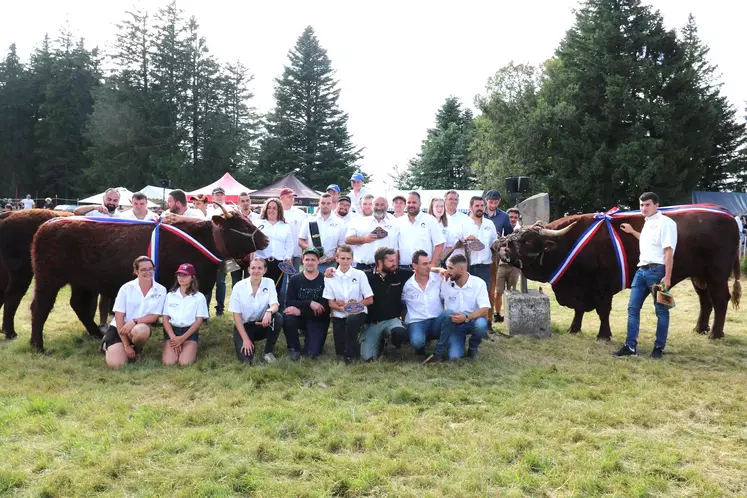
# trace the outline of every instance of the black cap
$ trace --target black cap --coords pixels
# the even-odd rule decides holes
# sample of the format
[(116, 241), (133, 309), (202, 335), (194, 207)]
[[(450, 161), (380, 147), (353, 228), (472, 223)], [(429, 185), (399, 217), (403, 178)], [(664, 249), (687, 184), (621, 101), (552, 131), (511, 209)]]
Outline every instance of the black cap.
[(338, 197), (338, 202), (343, 201), (347, 201), (347, 202), (352, 204), (352, 202), (350, 197), (346, 195), (345, 195)]
[(498, 191), (494, 190), (488, 190), (485, 194), (484, 198), (487, 200), (500, 200), (501, 198), (500, 194)]

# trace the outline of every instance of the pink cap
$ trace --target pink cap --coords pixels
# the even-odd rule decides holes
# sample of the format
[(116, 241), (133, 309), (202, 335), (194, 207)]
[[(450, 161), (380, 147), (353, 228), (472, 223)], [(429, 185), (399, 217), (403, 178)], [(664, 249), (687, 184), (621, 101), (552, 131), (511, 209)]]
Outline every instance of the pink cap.
[(192, 276), (196, 276), (196, 272), (194, 267), (192, 264), (188, 263), (184, 263), (177, 268), (176, 274), (184, 274)]

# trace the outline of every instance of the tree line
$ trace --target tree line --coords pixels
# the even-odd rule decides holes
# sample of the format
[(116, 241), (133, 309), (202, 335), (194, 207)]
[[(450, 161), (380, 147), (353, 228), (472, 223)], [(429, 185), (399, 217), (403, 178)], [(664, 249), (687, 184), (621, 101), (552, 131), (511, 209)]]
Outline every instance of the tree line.
[(249, 185), (265, 185), (293, 171), (312, 188), (323, 189), (330, 183), (345, 184), (356, 169), (361, 152), (353, 146), (347, 127), (347, 116), (337, 105), (339, 93), (330, 60), (310, 26), (304, 31), (288, 55), (288, 63), (275, 85), (276, 108), (263, 117), (254, 109), (250, 84), (254, 77), (241, 62), (223, 63), (212, 54), (195, 18), (187, 18), (174, 1), (154, 12), (132, 7), (118, 25), (113, 44), (105, 53), (74, 38), (69, 28), (64, 28), (54, 40), (47, 36), (24, 64), (13, 44), (0, 65), (0, 194), (13, 197), (27, 193), (74, 198), (115, 185), (136, 189), (169, 178), (175, 186), (191, 189), (215, 180), (227, 171)]
[(485, 92), (474, 99), (479, 115), (475, 118), (453, 97), (448, 98), (436, 115), (436, 126), (428, 131), (418, 156), (392, 178), (400, 188), (503, 188), (503, 179), (513, 176), (531, 176), (535, 192), (549, 192), (556, 217), (567, 211), (592, 212), (619, 204), (630, 206), (642, 191), (656, 190), (667, 204), (689, 202), (692, 190), (744, 190), (747, 185), (747, 164), (745, 124), (721, 92), (716, 66), (708, 60), (708, 48), (699, 37), (692, 15), (681, 30), (666, 30), (659, 12), (637, 0), (587, 0), (579, 7), (573, 24), (551, 58), (540, 67), (511, 62), (489, 79)]

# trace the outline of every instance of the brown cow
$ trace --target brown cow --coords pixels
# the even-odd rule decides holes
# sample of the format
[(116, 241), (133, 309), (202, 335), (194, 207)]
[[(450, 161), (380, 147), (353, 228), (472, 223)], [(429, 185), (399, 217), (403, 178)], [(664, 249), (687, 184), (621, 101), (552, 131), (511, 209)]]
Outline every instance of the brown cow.
[[(668, 214), (677, 223), (678, 239), (672, 275), (672, 285), (690, 277), (700, 300), (700, 313), (696, 326), (697, 333), (710, 332), (710, 338), (723, 338), (723, 330), (729, 298), (737, 308), (741, 295), (741, 274), (738, 253), (738, 233), (734, 217), (719, 213), (691, 211)], [(553, 287), (557, 302), (576, 311), (569, 329), (571, 333), (580, 332), (584, 312), (596, 310), (601, 322), (597, 338), (607, 340), (611, 338), (609, 318), (613, 295), (621, 290), (620, 272), (607, 226), (602, 226)], [(574, 244), (591, 224), (595, 222), (593, 214), (567, 216), (543, 227), (535, 226), (526, 228), (498, 241), (500, 257), (520, 268), (528, 279), (546, 283), (566, 258)], [(630, 223), (636, 231), (641, 231), (644, 221), (642, 214), (621, 218), (615, 218), (610, 222), (620, 235), (627, 260), (627, 282), (631, 283), (639, 258), (639, 244), (637, 239), (622, 232), (618, 227), (623, 223)], [(731, 297), (728, 286), (728, 279), (733, 274), (735, 278)], [(712, 330), (708, 326), (712, 310), (715, 314)]]
[[(98, 330), (91, 317), (88, 303), (92, 294), (115, 296), (122, 285), (132, 279), (132, 261), (138, 256), (147, 253), (154, 227), (141, 224), (123, 225), (74, 220), (49, 223), (42, 226), (33, 240), (32, 257), (35, 279), (35, 287), (32, 305), (32, 326), (31, 345), (43, 351), (43, 326), (54, 304), (58, 292), (65, 284), (70, 284), (72, 289), (71, 306), (88, 331), (94, 336)], [(172, 224), (191, 236), (220, 258), (240, 260), (255, 251), (267, 247), (269, 240), (246, 217), (226, 212), (226, 216), (213, 216), (212, 220), (178, 220)], [(159, 282), (168, 288), (173, 283), (176, 267), (185, 262), (191, 262), (195, 267), (200, 284), (200, 290), (204, 295), (211, 291), (216, 279), (218, 266), (194, 247), (169, 231), (161, 229), (157, 271)]]
[(21, 301), (28, 289), (33, 277), (31, 258), (31, 245), (33, 237), (41, 225), (50, 219), (62, 216), (71, 216), (69, 212), (40, 209), (31, 209), (9, 212), (0, 214), (0, 306), (4, 306), (3, 314), (2, 329), (8, 339), (14, 339), (17, 335), (14, 326), (14, 318)]

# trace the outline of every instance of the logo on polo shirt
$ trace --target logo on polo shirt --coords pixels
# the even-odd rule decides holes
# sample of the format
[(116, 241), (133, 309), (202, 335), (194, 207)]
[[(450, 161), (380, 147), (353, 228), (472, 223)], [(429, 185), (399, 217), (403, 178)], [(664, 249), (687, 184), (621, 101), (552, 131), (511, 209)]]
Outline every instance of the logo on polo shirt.
[(262, 224), (257, 227), (260, 230), (264, 229), (264, 224)]
[(265, 293), (266, 293), (268, 292), (268, 288), (264, 288), (261, 290)]
[(425, 222), (421, 222), (421, 227), (423, 228), (427, 227), (426, 226)]
[(356, 278), (352, 278), (352, 282), (355, 283), (357, 282), (357, 279)]

